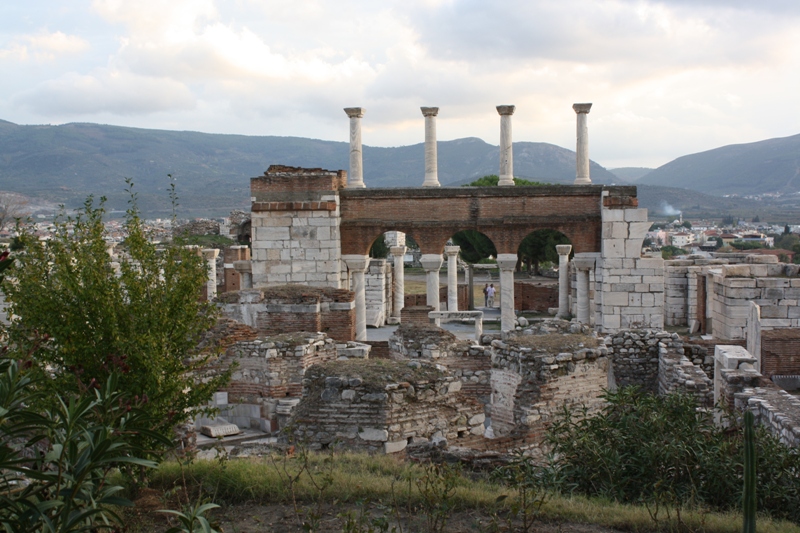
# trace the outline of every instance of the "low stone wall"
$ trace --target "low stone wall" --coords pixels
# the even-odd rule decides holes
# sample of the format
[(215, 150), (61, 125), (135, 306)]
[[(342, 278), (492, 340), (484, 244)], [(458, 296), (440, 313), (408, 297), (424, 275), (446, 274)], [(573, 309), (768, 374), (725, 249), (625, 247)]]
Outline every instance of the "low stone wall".
[(221, 295), (218, 299), (223, 315), (253, 327), (261, 334), (272, 335), (295, 331), (306, 331), (323, 332), (335, 340), (344, 342), (355, 340), (355, 294), (349, 290), (294, 285), (286, 285), (265, 288), (234, 291)]
[(610, 383), (616, 387), (637, 386), (654, 393), (658, 391), (659, 342), (670, 344), (674, 341), (678, 341), (680, 336), (663, 331), (641, 330), (624, 330), (609, 336), (605, 340), (611, 362), (611, 370)]
[(389, 351), (396, 357), (407, 359), (439, 359), (458, 355), (467, 350), (472, 342), (458, 340), (455, 335), (448, 331), (431, 324), (420, 324), (414, 323), (408, 324), (403, 322), (389, 338)]
[(698, 406), (708, 408), (713, 407), (714, 397), (713, 382), (700, 367), (696, 366), (686, 357), (677, 351), (668, 349), (665, 343), (659, 342), (659, 351), (658, 394), (663, 395), (674, 393), (680, 393), (694, 396)]
[(553, 333), (546, 335), (522, 335), (510, 336), (505, 340), (493, 340), (492, 345), (493, 349), (491, 381), (492, 388), (491, 423), (495, 436), (523, 437), (529, 447), (538, 448), (548, 427), (563, 408), (585, 406), (590, 413), (602, 405), (601, 395), (608, 384), (608, 360), (603, 340), (581, 335)]
[(311, 448), (323, 448), (331, 446), (385, 453), (401, 452), (411, 442), (446, 439), (452, 443), (470, 435), (482, 435), (484, 430), (483, 407), (473, 399), (461, 393), (462, 381), (431, 366), (395, 361), (369, 361), (365, 362), (334, 362), (309, 368), (304, 381), (303, 399), (295, 410), (291, 423), (293, 439), (310, 443)]
[(744, 388), (741, 393), (735, 394), (735, 407), (738, 412), (742, 412), (746, 409), (750, 409), (754, 415), (756, 424), (766, 427), (771, 433), (779, 438), (785, 445), (793, 447), (800, 447), (800, 399), (782, 390), (770, 382), (764, 383), (762, 387)]
[(540, 313), (547, 313), (549, 308), (558, 308), (558, 285), (550, 283), (522, 282), (514, 282), (514, 298), (515, 310), (520, 311), (530, 311)]

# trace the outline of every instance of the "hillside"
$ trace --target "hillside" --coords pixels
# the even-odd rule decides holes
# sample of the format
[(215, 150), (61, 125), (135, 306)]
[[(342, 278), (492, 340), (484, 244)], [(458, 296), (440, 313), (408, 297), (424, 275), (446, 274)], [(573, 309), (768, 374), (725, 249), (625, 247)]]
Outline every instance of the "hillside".
[(650, 172), (636, 183), (676, 187), (691, 189), (715, 195), (729, 194), (750, 195), (779, 192), (784, 193), (795, 193), (800, 191), (800, 134), (789, 137), (771, 139), (753, 143), (730, 145), (678, 158)]
[[(234, 208), (246, 207), (249, 200), (249, 178), (261, 174), (271, 164), (342, 169), (348, 169), (348, 143), (290, 137), (227, 135), (131, 128), (82, 123), (29, 126), (0, 121), (0, 188), (71, 206), (79, 205), (88, 194), (108, 196), (110, 208), (125, 209), (124, 178), (133, 178), (141, 207), (147, 214), (166, 214), (170, 209), (167, 191), (169, 174), (176, 178), (182, 213), (222, 215)], [(424, 174), (424, 150), (421, 144), (391, 148), (364, 146), (365, 182), (372, 187), (407, 187), (421, 184)], [(438, 143), (440, 182), (445, 185), (466, 182), (498, 171), (498, 148), (475, 137)], [(575, 175), (575, 155), (573, 151), (545, 143), (519, 142), (514, 145), (515, 174), (521, 177), (553, 182), (572, 183)], [(619, 179), (592, 162), (592, 177), (596, 183), (611, 183)]]
[(632, 183), (636, 182), (653, 170), (652, 168), (640, 167), (620, 167), (622, 168), (607, 169), (612, 173), (621, 179), (627, 182)]

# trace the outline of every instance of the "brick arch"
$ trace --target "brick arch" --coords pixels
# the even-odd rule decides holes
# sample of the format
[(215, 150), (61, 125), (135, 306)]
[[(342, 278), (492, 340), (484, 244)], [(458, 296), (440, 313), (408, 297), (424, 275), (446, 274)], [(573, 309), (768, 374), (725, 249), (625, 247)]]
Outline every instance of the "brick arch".
[(635, 198), (635, 187), (605, 187), (601, 185), (575, 186), (553, 186), (537, 187), (490, 187), (382, 189), (340, 189), (341, 245), (343, 254), (366, 254), (375, 238), (385, 231), (402, 231), (411, 235), (420, 246), (422, 253), (442, 253), (446, 242), (456, 232), (467, 229), (480, 231), (492, 240), (499, 253), (516, 253), (520, 243), (530, 232), (540, 229), (554, 229), (563, 233), (571, 240), (575, 252), (599, 252), (601, 248), (601, 200), (604, 194), (623, 199)]

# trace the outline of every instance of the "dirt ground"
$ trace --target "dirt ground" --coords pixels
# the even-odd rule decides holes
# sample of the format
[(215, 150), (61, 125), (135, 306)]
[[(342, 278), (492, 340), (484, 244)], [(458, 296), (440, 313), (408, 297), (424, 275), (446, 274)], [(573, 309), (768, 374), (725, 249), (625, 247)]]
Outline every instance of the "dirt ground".
[[(401, 528), (384, 507), (378, 504), (363, 505), (351, 503), (343, 504), (324, 504), (313, 519), (317, 527), (305, 530), (301, 521), (308, 518), (309, 509), (318, 510), (311, 506), (303, 506), (299, 511), (300, 519), (292, 504), (270, 504), (244, 503), (235, 505), (223, 505), (211, 513), (212, 524), (220, 533), (302, 533), (309, 531), (324, 533), (337, 533), (345, 531), (345, 515), (350, 513), (356, 520), (361, 512), (366, 517), (360, 529), (348, 529), (354, 532), (385, 531), (393, 530), (369, 529), (370, 519), (387, 517), (398, 533), (414, 533), (428, 531), (425, 513), (420, 509), (402, 510), (401, 515)], [(151, 489), (145, 489), (135, 503), (136, 507), (126, 514), (126, 532), (133, 533), (164, 531), (177, 523), (166, 515), (155, 511), (164, 507), (165, 496)], [(475, 510), (456, 510), (450, 517), (444, 530), (449, 533), (522, 531), (520, 522), (515, 523), (513, 529), (508, 529), (505, 515), (493, 516), (487, 512)], [(563, 522), (551, 522), (537, 521), (531, 530), (540, 533), (619, 533), (612, 529), (595, 525)]]

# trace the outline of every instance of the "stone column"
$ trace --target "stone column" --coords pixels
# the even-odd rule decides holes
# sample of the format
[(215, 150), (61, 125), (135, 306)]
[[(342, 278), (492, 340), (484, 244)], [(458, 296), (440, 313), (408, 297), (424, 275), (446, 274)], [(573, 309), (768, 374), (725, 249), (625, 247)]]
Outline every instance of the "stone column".
[(517, 262), (517, 254), (498, 254), (497, 261), (500, 271), (500, 281), (501, 299), (500, 303), (501, 311), (501, 331), (509, 331), (515, 329), (514, 292), (514, 273)]
[(347, 188), (365, 188), (363, 177), (362, 154), (361, 125), (361, 119), (365, 113), (365, 109), (360, 107), (343, 108), (350, 119), (350, 163), (348, 183)]
[(208, 276), (206, 284), (207, 288), (207, 299), (210, 301), (216, 297), (217, 293), (216, 268), (216, 260), (219, 253), (219, 249), (202, 249), (202, 255), (208, 266)]
[(445, 246), (445, 253), (448, 259), (448, 311), (458, 311), (458, 292), (457, 269), (457, 259), (460, 248), (459, 246)]
[(513, 175), (513, 158), (512, 135), (511, 117), (515, 110), (515, 105), (499, 105), (497, 110), (501, 117), (500, 152), (500, 161), (499, 186), (514, 186)]
[(351, 289), (355, 294), (356, 328), (356, 341), (367, 341), (366, 320), (365, 272), (369, 265), (370, 260), (369, 256), (363, 255), (348, 255), (346, 254), (341, 256), (352, 275), (352, 284)]
[(563, 318), (569, 315), (569, 257), (572, 247), (571, 245), (557, 245), (556, 249), (559, 256), (559, 300), (557, 317)]
[(423, 187), (440, 187), (440, 183), (438, 179), (437, 145), (436, 134), (436, 118), (439, 108), (437, 107), (421, 107), (421, 111), (425, 118), (425, 174)]
[(576, 167), (577, 165), (576, 178), (574, 184), (579, 185), (591, 184), (590, 173), (590, 163), (588, 149), (588, 129), (587, 120), (592, 104), (590, 103), (584, 103), (582, 104), (574, 104), (573, 108), (577, 115), (577, 135), (576, 158)]
[(574, 256), (573, 263), (576, 268), (576, 280), (577, 304), (576, 315), (577, 321), (583, 324), (590, 324), (589, 301), (589, 272), (595, 267), (596, 261), (595, 253), (579, 253)]
[[(427, 275), (427, 305), (433, 308), (433, 311), (440, 311), (439, 300), (439, 272), (443, 262), (442, 254), (422, 254), (420, 261)], [(440, 321), (437, 319), (435, 324), (439, 325)]]
[(394, 258), (394, 275), (393, 279), (394, 287), (394, 293), (393, 316), (397, 323), (400, 323), (401, 311), (404, 306), (404, 256), (407, 250), (406, 246), (392, 246), (390, 249), (391, 253)]

